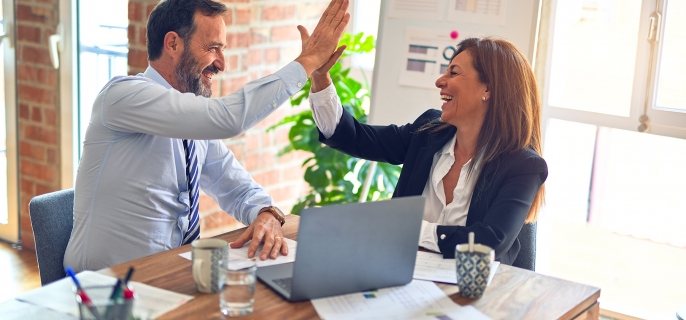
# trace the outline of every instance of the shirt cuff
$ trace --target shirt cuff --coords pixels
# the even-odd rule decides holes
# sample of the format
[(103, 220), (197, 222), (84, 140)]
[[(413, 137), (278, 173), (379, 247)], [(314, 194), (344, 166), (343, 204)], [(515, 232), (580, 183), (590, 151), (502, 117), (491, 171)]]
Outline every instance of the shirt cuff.
[(308, 78), (304, 68), (301, 64), (295, 61), (292, 61), (282, 68), (274, 73), (278, 77), (283, 80), (286, 84), (286, 90), (288, 94), (292, 96), (303, 88), (306, 83)]
[(437, 224), (428, 222), (426, 220), (422, 220), (421, 227), (421, 231), (420, 235), (419, 246), (432, 251), (436, 252), (440, 252), (440, 248), (438, 247), (437, 240), (437, 235), (436, 231), (437, 227)]
[(338, 124), (342, 116), (343, 111), (340, 100), (338, 96), (334, 85), (332, 83), (324, 89), (316, 93), (310, 92), (310, 104), (313, 111), (313, 117), (318, 128), (327, 140), (333, 135)]

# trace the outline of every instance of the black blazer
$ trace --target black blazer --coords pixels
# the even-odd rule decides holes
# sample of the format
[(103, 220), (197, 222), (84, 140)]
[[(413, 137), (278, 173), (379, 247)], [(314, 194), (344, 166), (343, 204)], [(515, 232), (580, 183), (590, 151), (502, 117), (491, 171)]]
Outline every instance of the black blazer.
[[(487, 245), (495, 249), (496, 259), (505, 264), (511, 265), (515, 260), (520, 249), (520, 244), (517, 237), (523, 225), (535, 195), (547, 177), (547, 164), (535, 151), (527, 149), (504, 155), (487, 163), (483, 164), (473, 192), (465, 226), (438, 225), (437, 230), (438, 247), (445, 258), (454, 258), (455, 245), (468, 242), (468, 233), (474, 231), (476, 242)], [(421, 195), (429, 177), (434, 155), (455, 135), (456, 127), (450, 126), (439, 131), (426, 130), (418, 131), (424, 125), (440, 117), (441, 112), (437, 110), (427, 110), (413, 123), (402, 126), (374, 126), (361, 124), (345, 110), (333, 135), (327, 140), (320, 132), (320, 141), (332, 147), (356, 157), (394, 164), (404, 164), (401, 172), (393, 197)]]

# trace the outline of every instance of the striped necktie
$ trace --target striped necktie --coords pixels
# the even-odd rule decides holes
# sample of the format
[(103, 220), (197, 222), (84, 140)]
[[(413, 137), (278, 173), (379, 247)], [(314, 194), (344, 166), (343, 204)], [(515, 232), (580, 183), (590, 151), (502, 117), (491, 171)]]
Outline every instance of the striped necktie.
[(184, 139), (183, 142), (186, 158), (186, 173), (188, 185), (190, 204), (190, 208), (188, 229), (183, 240), (183, 244), (189, 244), (194, 240), (199, 238), (200, 229), (199, 224), (199, 214), (198, 209), (199, 201), (198, 178), (198, 171), (195, 144), (193, 140), (188, 140)]

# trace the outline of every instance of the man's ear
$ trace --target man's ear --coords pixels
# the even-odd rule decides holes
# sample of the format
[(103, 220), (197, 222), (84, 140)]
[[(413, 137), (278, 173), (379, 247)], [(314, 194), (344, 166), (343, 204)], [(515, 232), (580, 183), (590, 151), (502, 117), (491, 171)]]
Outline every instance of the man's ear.
[(175, 59), (179, 57), (183, 51), (183, 40), (175, 31), (171, 31), (166, 33), (164, 38), (163, 45), (163, 51), (167, 52), (171, 57)]

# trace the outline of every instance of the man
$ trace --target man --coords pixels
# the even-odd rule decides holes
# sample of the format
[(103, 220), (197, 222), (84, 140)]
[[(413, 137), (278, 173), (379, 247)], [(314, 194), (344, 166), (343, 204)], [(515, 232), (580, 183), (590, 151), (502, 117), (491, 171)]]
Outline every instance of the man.
[(149, 17), (147, 29), (149, 68), (137, 76), (115, 77), (102, 89), (94, 103), (75, 186), (74, 225), (63, 263), (77, 270), (94, 270), (189, 243), (199, 237), (198, 187), (215, 198), (222, 208), (250, 226), (231, 247), (240, 247), (250, 240), (249, 256), (255, 256), (259, 244), (264, 244), (259, 258), (266, 259), (289, 254), (281, 228), (283, 217), (279, 210), (271, 206), (271, 199), (238, 162), (220, 139), (235, 136), (265, 117), (301, 88), (313, 71), (329, 60), (338, 58), (345, 48), (335, 48), (349, 19), (348, 0), (332, 0), (310, 37), (305, 27), (298, 26), (302, 41), (302, 52), (296, 59), (274, 74), (247, 84), (243, 89), (226, 97), (210, 99), (212, 76), (225, 69), (223, 53), (226, 43), (226, 29), (222, 14), (227, 10), (223, 4), (209, 0), (166, 0), (159, 3)]

